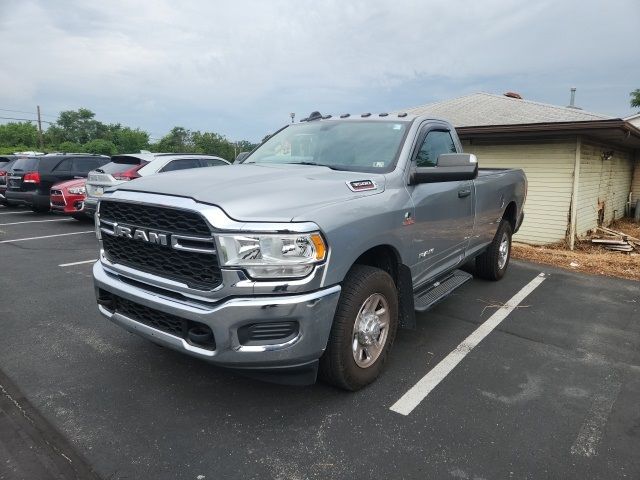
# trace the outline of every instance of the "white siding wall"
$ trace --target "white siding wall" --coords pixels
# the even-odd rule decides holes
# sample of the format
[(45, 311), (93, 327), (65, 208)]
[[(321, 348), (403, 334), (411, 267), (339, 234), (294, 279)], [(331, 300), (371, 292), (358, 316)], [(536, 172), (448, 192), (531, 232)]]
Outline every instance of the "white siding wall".
[(637, 200), (640, 200), (640, 151), (636, 151), (635, 158), (635, 164), (634, 171), (631, 188), (633, 199), (632, 201), (634, 205)]
[[(610, 147), (587, 142), (583, 142), (581, 149), (581, 157), (577, 215), (577, 227), (576, 232), (578, 236), (584, 236), (588, 231), (596, 228), (598, 224), (598, 212), (600, 208), (604, 208), (604, 224), (608, 226), (614, 219), (614, 212), (616, 219), (624, 216), (626, 204), (630, 189), (633, 170), (632, 154), (615, 150)], [(602, 156), (603, 151), (611, 151), (615, 152), (612, 159), (603, 161)]]
[(522, 168), (528, 177), (528, 194), (525, 206), (525, 220), (520, 230), (513, 239), (517, 241), (534, 244), (543, 244), (564, 241), (567, 231), (574, 169), (576, 142), (574, 138), (564, 140), (546, 140), (537, 142), (482, 145), (463, 142), (465, 151), (477, 155), (480, 167), (509, 168)]

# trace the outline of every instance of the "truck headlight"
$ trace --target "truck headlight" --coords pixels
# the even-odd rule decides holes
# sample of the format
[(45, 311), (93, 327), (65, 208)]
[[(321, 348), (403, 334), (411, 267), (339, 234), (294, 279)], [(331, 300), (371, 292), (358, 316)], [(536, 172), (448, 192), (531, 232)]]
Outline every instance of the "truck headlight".
[(252, 278), (300, 278), (308, 275), (316, 264), (325, 260), (327, 251), (326, 245), (320, 233), (316, 232), (308, 234), (228, 234), (218, 235), (219, 249), (218, 255), (221, 266), (244, 268)]
[(73, 187), (68, 189), (69, 194), (84, 195), (86, 194), (86, 190), (84, 186), (80, 187)]

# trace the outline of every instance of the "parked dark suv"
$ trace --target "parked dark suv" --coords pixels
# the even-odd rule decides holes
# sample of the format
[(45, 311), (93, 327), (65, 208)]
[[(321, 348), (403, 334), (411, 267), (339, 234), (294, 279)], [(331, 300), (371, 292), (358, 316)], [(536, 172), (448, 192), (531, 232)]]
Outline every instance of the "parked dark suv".
[(13, 164), (11, 173), (7, 180), (6, 201), (9, 205), (27, 204), (35, 211), (48, 211), (50, 207), (50, 189), (52, 185), (62, 181), (77, 178), (86, 178), (89, 171), (94, 170), (110, 161), (110, 157), (101, 155), (83, 154), (63, 154), (57, 155), (31, 156), (19, 159)]

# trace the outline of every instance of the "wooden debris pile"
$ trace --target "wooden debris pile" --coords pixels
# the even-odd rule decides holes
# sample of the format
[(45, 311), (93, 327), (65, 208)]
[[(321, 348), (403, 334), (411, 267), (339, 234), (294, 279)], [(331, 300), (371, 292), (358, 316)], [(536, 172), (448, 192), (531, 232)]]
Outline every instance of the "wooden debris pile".
[(597, 231), (602, 233), (591, 239), (591, 243), (600, 245), (609, 250), (623, 252), (633, 252), (634, 250), (640, 252), (640, 239), (637, 238), (618, 231), (603, 227), (597, 227)]

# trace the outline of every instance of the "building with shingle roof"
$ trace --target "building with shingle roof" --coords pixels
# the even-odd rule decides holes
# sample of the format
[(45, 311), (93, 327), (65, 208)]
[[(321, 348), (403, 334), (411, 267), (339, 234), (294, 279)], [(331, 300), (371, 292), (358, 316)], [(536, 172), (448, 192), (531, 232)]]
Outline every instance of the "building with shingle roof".
[(612, 119), (612, 117), (584, 111), (574, 107), (564, 107), (531, 101), (513, 97), (480, 92), (448, 100), (407, 109), (407, 113), (416, 115), (421, 114), (426, 114), (445, 119), (457, 127), (493, 125), (505, 125), (562, 122), (574, 122)]
[(630, 121), (585, 111), (574, 106), (557, 106), (523, 99), (520, 95), (510, 92), (504, 95), (476, 93), (452, 99), (401, 110), (411, 114), (424, 114), (447, 120), (455, 126), (466, 151), (477, 155), (481, 167), (502, 168), (521, 168), (526, 172), (528, 180), (528, 195), (525, 207), (525, 221), (514, 239), (525, 243), (546, 244), (566, 241), (572, 246), (576, 237), (582, 237), (600, 225), (606, 225), (630, 212), (640, 197), (640, 129)]
[(633, 115), (625, 118), (626, 121), (639, 128), (640, 128), (640, 113)]

